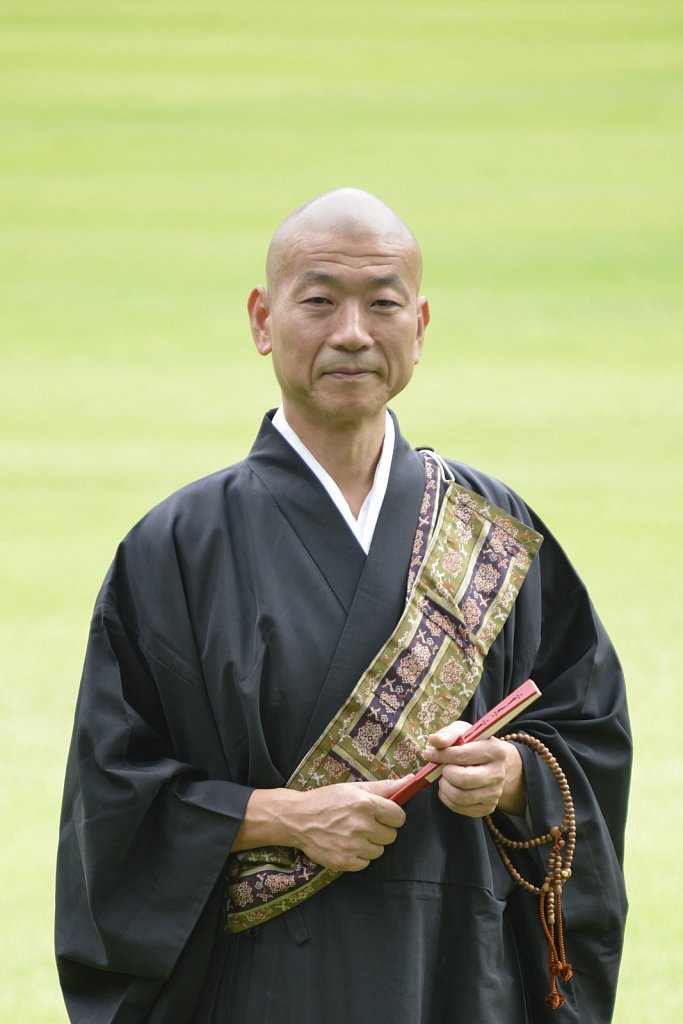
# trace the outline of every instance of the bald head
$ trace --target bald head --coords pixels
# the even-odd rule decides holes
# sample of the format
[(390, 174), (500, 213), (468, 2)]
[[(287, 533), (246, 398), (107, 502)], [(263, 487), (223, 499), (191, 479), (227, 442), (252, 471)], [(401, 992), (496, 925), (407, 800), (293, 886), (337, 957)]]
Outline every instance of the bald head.
[(334, 236), (355, 242), (372, 239), (404, 251), (414, 269), (415, 289), (419, 290), (422, 268), (420, 248), (411, 231), (392, 209), (375, 196), (357, 188), (342, 188), (315, 197), (292, 212), (277, 228), (268, 251), (266, 267), (267, 286), (271, 294), (275, 291), (283, 268), (294, 250), (304, 242), (316, 236), (330, 238)]

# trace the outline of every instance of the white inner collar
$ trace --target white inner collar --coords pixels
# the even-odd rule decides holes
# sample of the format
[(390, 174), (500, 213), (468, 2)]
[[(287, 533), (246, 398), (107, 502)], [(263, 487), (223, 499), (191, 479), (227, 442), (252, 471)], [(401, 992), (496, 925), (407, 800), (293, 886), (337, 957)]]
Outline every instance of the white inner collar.
[(287, 422), (281, 405), (277, 410), (272, 421), (273, 425), (313, 472), (331, 498), (366, 554), (369, 552), (376, 525), (387, 488), (395, 441), (395, 430), (392, 418), (387, 411), (384, 441), (371, 489), (364, 501), (357, 519), (353, 514), (337, 484), (312, 454)]

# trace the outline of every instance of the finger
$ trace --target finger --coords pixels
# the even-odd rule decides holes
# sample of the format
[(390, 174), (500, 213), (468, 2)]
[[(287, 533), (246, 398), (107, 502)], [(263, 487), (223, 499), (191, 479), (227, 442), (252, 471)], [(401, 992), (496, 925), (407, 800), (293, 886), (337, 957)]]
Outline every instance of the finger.
[(395, 779), (378, 780), (356, 783), (358, 787), (377, 796), (387, 799), (397, 791), (406, 783), (406, 777)]
[(472, 787), (465, 787), (453, 784), (450, 780), (441, 779), (441, 787), (451, 800), (466, 805), (474, 804), (478, 802), (487, 803), (493, 800), (497, 802), (502, 788), (499, 784), (483, 785)]
[(463, 791), (490, 790), (501, 790), (505, 779), (504, 769), (496, 764), (458, 765), (445, 765), (442, 776), (448, 784)]
[(427, 746), (425, 756), (437, 763), (448, 764), (455, 764), (463, 766), (488, 765), (493, 762), (502, 761), (504, 756), (500, 749), (500, 741), (492, 739), (486, 739), (459, 746), (451, 746), (441, 749)]
[(377, 822), (375, 827), (368, 834), (368, 840), (372, 843), (381, 846), (382, 848), (395, 842), (398, 833), (396, 828), (390, 827)]
[(465, 817), (474, 818), (481, 818), (491, 814), (495, 811), (496, 806), (495, 802), (471, 804), (472, 805), (455, 803), (450, 801), (445, 797), (439, 794), (440, 801), (451, 811)]
[(481, 817), (494, 811), (497, 805), (500, 793), (496, 790), (479, 789), (475, 790), (463, 790), (452, 786), (447, 781), (442, 779), (439, 785), (439, 797), (442, 803), (451, 810), (462, 815), (472, 817)]
[(406, 821), (406, 812), (399, 805), (390, 801), (390, 796), (401, 788), (406, 779), (387, 780), (357, 784), (374, 796), (380, 798), (376, 801), (373, 814), (376, 821), (392, 828), (400, 828)]
[(441, 749), (453, 745), (459, 736), (467, 732), (470, 727), (468, 723), (457, 721), (431, 734), (428, 738), (428, 747), (432, 747), (436, 749)]
[(374, 834), (357, 839), (354, 850), (349, 852), (352, 862), (358, 860), (367, 862), (363, 866), (367, 866), (368, 863), (381, 857), (384, 852), (385, 847), (384, 843), (376, 842)]
[(357, 872), (363, 870), (368, 867), (370, 860), (366, 858), (359, 856), (351, 860), (343, 870), (351, 872)]

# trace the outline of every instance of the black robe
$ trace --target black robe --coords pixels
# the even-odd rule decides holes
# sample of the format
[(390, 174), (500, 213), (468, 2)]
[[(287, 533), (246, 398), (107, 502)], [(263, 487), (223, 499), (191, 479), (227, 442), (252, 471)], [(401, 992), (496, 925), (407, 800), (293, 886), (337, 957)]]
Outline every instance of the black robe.
[[(564, 900), (568, 955), (576, 972), (564, 1008), (552, 1014), (546, 1007), (545, 947), (534, 897), (513, 886), (481, 820), (454, 815), (439, 803), (435, 786), (413, 799), (397, 841), (363, 872), (345, 875), (305, 904), (257, 928), (232, 936), (221, 935), (225, 862), (252, 788), (280, 787), (326, 725), (399, 620), (424, 480), (423, 462), (398, 434), (388, 488), (367, 558), (318, 481), (266, 418), (248, 459), (175, 493), (149, 513), (122, 542), (98, 598), (91, 629), (67, 770), (57, 872), (57, 958), (64, 995), (72, 1022), (131, 1024), (267, 1024), (372, 1024), (385, 1018), (395, 1024), (490, 1024), (555, 1021), (600, 1024), (611, 1019), (626, 908), (621, 867), (630, 757), (627, 711), (619, 663), (581, 583), (556, 542), (523, 502), (496, 480), (453, 462), (454, 478), (541, 531), (546, 538), (507, 623), (486, 659), (483, 678), (465, 717), (472, 721), (530, 675), (544, 695), (516, 724), (545, 741), (559, 760), (572, 787), (578, 819), (578, 850)], [(562, 820), (557, 788), (543, 762), (522, 747), (534, 835)], [(530, 857), (525, 870), (539, 881), (542, 863)]]

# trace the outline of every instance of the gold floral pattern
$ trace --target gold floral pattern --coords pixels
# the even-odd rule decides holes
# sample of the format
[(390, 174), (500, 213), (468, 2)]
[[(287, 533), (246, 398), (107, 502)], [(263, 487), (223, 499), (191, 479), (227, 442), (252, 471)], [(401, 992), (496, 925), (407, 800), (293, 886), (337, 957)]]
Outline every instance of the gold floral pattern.
[(453, 697), (446, 705), (439, 717), (440, 722), (444, 725), (452, 724), (451, 722), (456, 721), (460, 716), (462, 702), (461, 698)]
[(449, 574), (456, 575), (461, 571), (463, 561), (463, 557), (458, 551), (448, 550), (443, 559), (443, 564), (444, 568)]
[(507, 553), (509, 540), (506, 532), (500, 528), (496, 528), (491, 531), (489, 538), (489, 542), (492, 550), (498, 554), (503, 554)]
[(331, 756), (327, 756), (322, 763), (322, 774), (329, 776), (331, 782), (343, 781), (344, 778), (348, 776), (348, 767), (343, 763)]
[(429, 663), (431, 656), (430, 649), (425, 645), (417, 644), (414, 649), (403, 657), (396, 668), (396, 674), (402, 679), (410, 683), (416, 682), (419, 676)]
[(362, 756), (371, 757), (375, 746), (383, 734), (382, 726), (375, 722), (370, 721), (363, 724), (357, 731), (352, 740), (352, 743), (357, 752)]
[(269, 874), (264, 883), (271, 892), (277, 893), (282, 892), (292, 887), (296, 884), (296, 880), (293, 876), (282, 873), (276, 874)]
[(452, 657), (447, 659), (440, 671), (440, 679), (447, 690), (451, 690), (461, 680), (464, 670), (463, 665), (456, 658)]
[(420, 763), (420, 752), (418, 746), (411, 737), (408, 736), (401, 739), (396, 746), (394, 750), (394, 759), (399, 766), (407, 770), (413, 766)]
[(467, 625), (470, 629), (474, 629), (479, 624), (481, 620), (482, 613), (476, 602), (473, 598), (469, 598), (462, 604), (462, 614)]
[(439, 711), (439, 706), (433, 697), (429, 697), (423, 701), (417, 714), (418, 721), (427, 729), (436, 718)]
[(386, 707), (388, 711), (395, 712), (402, 706), (398, 695), (392, 692), (383, 691), (379, 698), (381, 703)]
[(243, 908), (253, 903), (253, 896), (249, 884), (245, 881), (231, 884), (230, 890), (231, 892), (231, 900), (238, 906)]
[(480, 591), (484, 593), (489, 593), (495, 588), (500, 579), (500, 572), (495, 569), (491, 564), (484, 564), (479, 567), (474, 578), (474, 586)]

